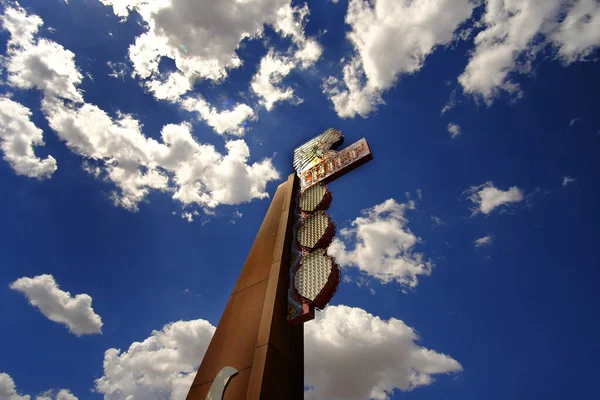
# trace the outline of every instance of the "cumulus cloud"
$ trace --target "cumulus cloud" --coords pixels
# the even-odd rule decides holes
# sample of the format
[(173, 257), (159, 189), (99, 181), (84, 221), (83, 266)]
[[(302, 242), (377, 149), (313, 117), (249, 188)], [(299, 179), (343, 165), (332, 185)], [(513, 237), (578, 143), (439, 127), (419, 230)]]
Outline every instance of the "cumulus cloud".
[(345, 20), (351, 27), (348, 37), (356, 52), (343, 65), (343, 83), (334, 77), (328, 77), (323, 86), (323, 91), (331, 100), (338, 115), (343, 118), (354, 117), (358, 114), (365, 117), (383, 103), (381, 96), (383, 92), (394, 86), (401, 76), (417, 72), (421, 69), (428, 55), (432, 53), (437, 46), (449, 44), (455, 37), (455, 30), (471, 16), (475, 3), (469, 0), (418, 0), (410, 1), (378, 0), (367, 2), (360, 0), (350, 0)]
[(181, 103), (183, 108), (197, 113), (199, 119), (203, 120), (219, 134), (229, 134), (237, 136), (243, 136), (245, 132), (245, 121), (256, 119), (256, 116), (252, 108), (245, 104), (236, 104), (232, 110), (217, 111), (216, 108), (210, 106), (203, 98), (197, 96), (195, 97), (187, 97)]
[(570, 184), (575, 182), (576, 180), (576, 179), (569, 176), (564, 176), (562, 179), (562, 186), (565, 187)]
[(458, 125), (454, 123), (449, 123), (447, 129), (448, 132), (453, 139), (456, 138), (462, 134), (461, 127)]
[(289, 2), (277, 10), (277, 15), (274, 27), (277, 32), (283, 37), (290, 37), (295, 45), (295, 51), (292, 58), (304, 69), (314, 64), (320, 57), (323, 50), (319, 43), (313, 38), (306, 37), (305, 32), (305, 26), (308, 20), (309, 11), (308, 4), (301, 6), (292, 7)]
[[(413, 200), (403, 204), (398, 203), (393, 199), (389, 199), (384, 202), (362, 212), (362, 216), (352, 221), (351, 227), (340, 230), (342, 239), (335, 239), (328, 251), (334, 257), (341, 266), (354, 266), (385, 283), (395, 281), (412, 288), (417, 287), (419, 275), (429, 275), (433, 267), (431, 261), (425, 259), (423, 254), (414, 251), (415, 246), (421, 240), (408, 229), (407, 211), (416, 209)], [(346, 243), (354, 243), (354, 250), (348, 250)]]
[(11, 86), (21, 89), (37, 89), (43, 91), (46, 96), (54, 96), (75, 101), (83, 101), (77, 86), (82, 80), (82, 76), (74, 63), (74, 53), (53, 41), (45, 39), (35, 38), (39, 28), (44, 22), (37, 15), (29, 15), (16, 1), (12, 7), (7, 7), (4, 13), (0, 18), (3, 28), (9, 31), (10, 35), (5, 66), (8, 74), (8, 82)]
[(474, 241), (474, 246), (478, 248), (484, 246), (489, 245), (492, 243), (492, 239), (493, 239), (492, 235), (488, 235), (483, 237), (482, 237)]
[(3, 157), (9, 164), (17, 174), (35, 178), (49, 178), (57, 169), (57, 164), (55, 159), (51, 156), (42, 159), (36, 156), (33, 149), (34, 146), (43, 146), (43, 132), (30, 120), (32, 113), (28, 108), (8, 98), (0, 97), (0, 148), (3, 153)]
[(213, 146), (198, 143), (191, 133), (191, 126), (187, 123), (165, 125), (161, 132), (161, 143), (142, 134), (140, 122), (128, 115), (120, 115), (114, 119), (96, 106), (87, 103), (80, 107), (72, 107), (56, 101), (43, 101), (43, 109), (52, 128), (72, 151), (98, 163), (102, 168), (105, 178), (115, 183), (118, 189), (113, 196), (114, 203), (131, 210), (137, 210), (139, 204), (151, 190), (173, 192), (172, 197), (184, 205), (195, 204), (201, 207), (213, 208), (221, 204), (237, 204), (255, 199), (268, 197), (265, 184), (280, 177), (269, 159), (249, 164), (250, 151), (243, 139), (226, 142), (227, 155), (220, 154)]
[[(8, 61), (10, 66), (20, 54), (10, 52), (14, 49), (27, 53), (48, 45), (60, 62), (44, 64), (43, 76), (48, 79), (41, 81), (39, 76), (21, 73), (10, 83), (17, 88), (37, 88), (45, 93), (41, 108), (50, 126), (73, 152), (85, 158), (85, 169), (92, 172), (94, 176), (113, 182), (117, 188), (111, 196), (116, 205), (135, 211), (152, 189), (172, 193), (172, 197), (184, 205), (195, 204), (207, 210), (222, 204), (237, 204), (255, 199), (268, 197), (266, 190), (267, 183), (280, 177), (269, 159), (248, 164), (250, 153), (246, 143), (241, 140), (226, 142), (227, 154), (221, 154), (211, 145), (202, 145), (192, 137), (190, 124), (167, 125), (162, 128), (162, 143), (143, 135), (140, 122), (129, 115), (119, 113), (113, 118), (94, 104), (84, 103), (77, 86), (81, 79), (72, 54), (54, 42), (36, 39), (35, 35), (42, 22), (37, 16), (29, 15), (17, 3), (15, 8), (8, 8), (3, 17), (3, 25), (12, 32)], [(7, 159), (14, 166), (28, 160), (28, 173), (48, 177), (56, 166), (55, 159), (37, 160), (24, 140), (28, 138), (32, 144), (40, 144), (42, 134), (31, 124), (27, 124), (28, 110), (17, 107), (19, 120), (6, 127), (3, 133), (3, 144), (9, 146), (12, 137), (13, 145), (9, 153), (22, 157)], [(218, 133), (243, 134), (243, 128), (236, 126), (255, 115), (247, 105), (239, 105), (233, 110), (220, 113), (196, 98), (185, 104), (196, 110)], [(27, 128), (17, 135), (12, 131), (21, 127)], [(16, 105), (5, 100), (12, 108)], [(65, 103), (64, 99), (76, 101)]]
[(458, 79), (465, 92), (483, 100), (490, 106), (502, 91), (517, 97), (521, 95), (520, 87), (514, 80), (514, 74), (530, 73), (532, 62), (542, 50), (549, 46), (557, 50), (557, 57), (566, 64), (587, 59), (600, 46), (600, 4), (595, 0), (487, 0), (485, 12), (479, 24), (485, 28), (475, 36), (475, 49), (464, 72)]
[[(19, 395), (16, 390), (16, 387), (12, 378), (7, 373), (0, 373), (0, 400), (31, 400), (31, 395)], [(38, 396), (36, 396), (36, 400), (78, 400), (78, 398), (71, 393), (68, 389), (62, 389), (58, 391), (54, 390), (49, 390)]]
[(473, 214), (474, 215), (480, 212), (484, 214), (488, 214), (496, 208), (512, 203), (517, 203), (523, 201), (525, 197), (523, 191), (517, 187), (514, 186), (505, 191), (494, 187), (493, 182), (489, 181), (482, 185), (469, 187), (465, 192), (467, 198), (473, 202), (475, 206), (472, 210)]
[(575, 2), (563, 0), (562, 3), (563, 7), (570, 7), (563, 20), (551, 34), (551, 39), (558, 50), (560, 58), (567, 64), (577, 61), (586, 60), (600, 45), (600, 3), (595, 0), (580, 0)]
[(104, 375), (95, 381), (95, 390), (103, 395), (105, 400), (138, 399), (152, 400), (167, 399), (177, 400), (184, 399), (188, 392), (200, 362), (216, 329), (207, 321), (199, 319), (197, 320), (172, 322), (166, 325), (160, 330), (153, 331), (150, 336), (141, 342), (133, 342), (128, 350), (123, 352), (115, 348), (108, 349), (105, 353), (104, 360)]
[(36, 400), (78, 400), (78, 398), (72, 394), (69, 390), (65, 389), (62, 389), (58, 391), (50, 390), (41, 395), (36, 397)]
[(396, 390), (407, 391), (433, 383), (433, 375), (462, 372), (462, 366), (451, 357), (418, 345), (419, 338), (414, 329), (406, 325), (403, 321), (393, 318), (384, 320), (361, 309), (341, 305), (327, 307), (324, 311), (316, 313), (315, 320), (305, 323), (305, 385), (312, 387), (305, 395), (305, 399), (337, 399), (352, 400), (375, 399), (385, 400), (390, 398)]
[(11, 376), (5, 373), (0, 373), (0, 399), (5, 400), (29, 400), (32, 398), (28, 395), (19, 395), (16, 390), (16, 386)]
[[(289, 0), (271, 0), (245, 1), (227, 0), (219, 1), (163, 0), (150, 2), (139, 0), (100, 0), (103, 4), (112, 6), (116, 15), (126, 19), (132, 10), (139, 12), (148, 30), (138, 37), (129, 49), (129, 56), (134, 68), (133, 75), (145, 81), (146, 86), (157, 98), (175, 101), (192, 88), (194, 83), (202, 78), (219, 82), (226, 77), (231, 69), (237, 68), (243, 64), (236, 51), (244, 39), (261, 38), (264, 34), (264, 26), (269, 25), (283, 37), (289, 37), (293, 44), (293, 63), (303, 68), (310, 66), (321, 56), (322, 49), (316, 40), (305, 36), (304, 27), (309, 11), (307, 5), (292, 7)], [(164, 75), (159, 72), (159, 64), (163, 56), (174, 60), (177, 70)]]
[(21, 292), (26, 296), (32, 306), (38, 307), (44, 316), (53, 321), (67, 326), (70, 332), (78, 336), (86, 334), (92, 334), (101, 333), (101, 328), (103, 324), (99, 315), (95, 313), (92, 307), (92, 297), (86, 294), (79, 294), (73, 297), (71, 294), (60, 289), (57, 283), (52, 275), (43, 274), (32, 278), (24, 277), (18, 279), (9, 285), (11, 289)]
[[(459, 372), (463, 369), (458, 362), (450, 357), (417, 345), (419, 338), (414, 330), (395, 318), (383, 320), (361, 309), (344, 306), (331, 306), (317, 314), (315, 320), (305, 324), (305, 384), (312, 387), (305, 398), (356, 399), (388, 399), (394, 390), (410, 391), (415, 388), (433, 383), (433, 375)], [(185, 398), (199, 364), (216, 329), (208, 321), (200, 320), (171, 322), (142, 341), (132, 343), (127, 351), (111, 348), (105, 352), (103, 376), (95, 381), (95, 390), (107, 400), (118, 400), (126, 398), (137, 398), (150, 400), (167, 399), (177, 400)], [(359, 369), (354, 367), (359, 364), (366, 367)]]

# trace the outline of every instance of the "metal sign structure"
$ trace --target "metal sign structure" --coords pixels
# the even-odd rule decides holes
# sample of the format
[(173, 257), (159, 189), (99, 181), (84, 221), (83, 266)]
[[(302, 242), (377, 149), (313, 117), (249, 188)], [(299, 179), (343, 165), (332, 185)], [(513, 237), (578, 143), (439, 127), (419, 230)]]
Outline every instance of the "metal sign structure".
[(343, 143), (341, 131), (331, 128), (294, 150), (294, 160), (293, 164), (300, 182), (300, 187), (296, 197), (296, 222), (293, 229), (292, 260), (290, 267), (290, 282), (288, 290), (288, 307), (287, 316), (288, 322), (294, 325), (314, 319), (314, 308), (322, 309), (327, 305), (337, 290), (340, 280), (340, 269), (333, 257), (327, 255), (327, 248), (331, 243), (335, 234), (335, 225), (326, 213), (332, 201), (332, 196), (325, 184), (334, 180), (374, 158), (364, 138), (339, 151), (332, 150)]

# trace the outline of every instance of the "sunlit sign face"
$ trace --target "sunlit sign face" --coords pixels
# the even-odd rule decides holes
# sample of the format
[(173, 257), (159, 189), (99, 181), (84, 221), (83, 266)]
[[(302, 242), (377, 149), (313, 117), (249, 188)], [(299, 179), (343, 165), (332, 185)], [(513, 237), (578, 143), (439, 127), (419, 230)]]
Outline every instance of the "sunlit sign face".
[(300, 180), (301, 191), (303, 191), (320, 182), (325, 183), (331, 182), (341, 176), (360, 165), (372, 159), (372, 155), (369, 146), (364, 138), (339, 151), (330, 150), (335, 146), (339, 146), (343, 139), (341, 132), (333, 129), (329, 129), (319, 136), (297, 148), (294, 153), (294, 167)]
[(342, 144), (343, 136), (339, 130), (329, 129), (328, 130), (297, 148), (294, 153), (294, 166), (300, 181), (300, 191), (298, 196), (296, 209), (298, 220), (294, 227), (294, 242), (292, 248), (292, 261), (290, 267), (290, 286), (288, 290), (288, 322), (293, 324), (302, 323), (314, 318), (314, 308), (324, 308), (336, 292), (340, 279), (340, 270), (333, 257), (327, 255), (327, 248), (332, 242), (335, 232), (335, 226), (326, 212), (332, 200), (332, 195), (324, 185), (373, 158), (368, 145), (364, 138), (338, 152), (332, 149)]
[(330, 128), (323, 133), (310, 140), (297, 148), (294, 152), (294, 159), (293, 166), (299, 175), (322, 161), (326, 156), (329, 150), (338, 147), (343, 141), (343, 136), (340, 131)]

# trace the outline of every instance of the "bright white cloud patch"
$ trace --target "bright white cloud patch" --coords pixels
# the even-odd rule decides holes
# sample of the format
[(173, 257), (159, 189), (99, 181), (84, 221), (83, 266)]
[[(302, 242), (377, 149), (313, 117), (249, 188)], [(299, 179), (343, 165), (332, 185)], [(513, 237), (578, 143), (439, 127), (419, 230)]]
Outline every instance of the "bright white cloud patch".
[(493, 239), (491, 235), (487, 235), (487, 236), (482, 237), (474, 241), (474, 246), (476, 247), (480, 247), (484, 246), (489, 245), (492, 243), (492, 239)]
[(104, 358), (104, 375), (95, 381), (95, 390), (104, 395), (104, 400), (138, 399), (151, 400), (168, 399), (177, 400), (184, 399), (191, 385), (197, 368), (204, 355), (215, 329), (208, 321), (199, 319), (190, 321), (179, 321), (167, 324), (161, 330), (152, 332), (143, 342), (133, 342), (127, 351), (122, 352), (118, 349), (113, 348), (106, 350)]
[(43, 91), (46, 96), (55, 96), (76, 101), (83, 101), (77, 86), (82, 80), (82, 76), (74, 64), (74, 54), (55, 42), (45, 39), (39, 39), (35, 37), (43, 21), (37, 15), (29, 15), (16, 1), (13, 7), (7, 7), (4, 13), (0, 18), (3, 28), (9, 31), (10, 37), (8, 44), (7, 57), (5, 66), (8, 74), (8, 82), (11, 86), (21, 89), (37, 89)]
[[(174, 0), (162, 0), (150, 2), (139, 0), (100, 0), (104, 5), (112, 5), (114, 13), (126, 19), (130, 11), (135, 10), (141, 15), (149, 30), (137, 37), (135, 42), (129, 49), (129, 56), (134, 68), (134, 75), (146, 81), (146, 85), (157, 98), (175, 101), (190, 89), (198, 79), (223, 80), (230, 70), (238, 67), (243, 63), (236, 52), (244, 39), (261, 38), (264, 34), (264, 25), (270, 25), (283, 37), (289, 37), (294, 45), (294, 67), (297, 63), (303, 68), (312, 64), (320, 57), (322, 50), (319, 44), (312, 38), (307, 38), (304, 33), (304, 27), (309, 10), (307, 6), (292, 7), (289, 0), (268, 0), (246, 1), (226, 0), (216, 1)], [(159, 63), (164, 56), (175, 61), (177, 70), (164, 76), (159, 73)]]
[(260, 99), (260, 104), (264, 106), (269, 112), (272, 109), (275, 103), (286, 100), (298, 102), (294, 95), (293, 89), (289, 87), (282, 87), (281, 83), (284, 77), (286, 77), (295, 66), (294, 62), (290, 58), (277, 53), (272, 48), (264, 58), (260, 62), (258, 71), (252, 79), (251, 86), (252, 91), (258, 95)]
[(0, 97), (0, 149), (2, 150), (4, 160), (7, 161), (17, 174), (35, 178), (49, 178), (57, 169), (57, 164), (55, 159), (51, 155), (43, 159), (36, 156), (33, 149), (34, 146), (43, 146), (43, 132), (30, 119), (32, 113), (28, 108), (10, 99), (6, 98)]
[(461, 127), (458, 125), (454, 123), (449, 123), (447, 129), (448, 132), (453, 139), (456, 138), (462, 134)]
[(348, 307), (343, 306), (330, 306), (321, 312), (317, 312), (314, 320), (305, 324), (305, 384), (313, 388), (305, 395), (305, 399), (342, 399), (346, 400), (389, 399), (395, 390), (407, 391), (433, 383), (433, 375), (439, 374), (456, 373), (462, 371), (461, 365), (449, 356), (421, 347), (416, 343), (419, 339), (417, 333), (402, 321), (394, 318), (383, 320), (368, 313), (364, 309)]
[(71, 107), (60, 102), (44, 101), (43, 109), (51, 126), (72, 151), (96, 162), (102, 169), (106, 178), (115, 183), (119, 190), (113, 194), (114, 203), (131, 210), (137, 210), (139, 204), (152, 189), (173, 193), (172, 197), (185, 205), (196, 204), (202, 207), (213, 208), (221, 204), (233, 205), (268, 196), (265, 184), (280, 177), (269, 159), (247, 164), (250, 153), (247, 144), (242, 140), (226, 142), (227, 155), (220, 154), (212, 145), (204, 145), (197, 142), (192, 135), (190, 125), (185, 123), (177, 125), (170, 124), (163, 127), (160, 142), (142, 135), (140, 122), (127, 115), (121, 115), (114, 119), (94, 105), (86, 104), (81, 107)]
[[(355, 266), (370, 275), (384, 282), (396, 281), (411, 288), (417, 286), (419, 275), (430, 275), (433, 265), (430, 260), (425, 260), (423, 254), (414, 251), (415, 246), (421, 240), (407, 228), (408, 220), (405, 215), (407, 211), (415, 209), (415, 204), (411, 201), (405, 204), (400, 204), (391, 198), (384, 202), (369, 209), (363, 210), (363, 216), (356, 218), (352, 223), (350, 228), (340, 230), (342, 240), (336, 238), (330, 247), (329, 252), (341, 266)], [(349, 241), (354, 244), (354, 250), (348, 250), (346, 245)]]
[(245, 132), (245, 122), (257, 118), (252, 108), (245, 104), (238, 104), (231, 110), (227, 110), (219, 112), (202, 98), (198, 96), (196, 97), (188, 97), (183, 100), (181, 104), (184, 109), (198, 113), (199, 119), (203, 120), (219, 134), (224, 134), (226, 133), (238, 136), (243, 136)]
[[(31, 395), (20, 395), (17, 393), (15, 384), (12, 378), (7, 373), (0, 373), (0, 400), (31, 400)], [(45, 392), (34, 399), (36, 400), (78, 400), (78, 398), (71, 393), (68, 389), (62, 389), (58, 391), (50, 390)]]
[[(84, 103), (76, 85), (80, 83), (81, 77), (74, 62), (74, 55), (53, 42), (33, 37), (42, 21), (36, 16), (27, 15), (17, 3), (17, 8), (8, 8), (3, 17), (3, 25), (11, 31), (9, 66), (18, 58), (20, 53), (10, 52), (13, 47), (25, 54), (37, 51), (44, 46), (48, 47), (56, 64), (40, 62), (33, 64), (44, 67), (43, 79), (22, 69), (18, 78), (23, 80), (13, 80), (10, 84), (22, 88), (36, 88), (45, 92), (42, 108), (50, 126), (73, 152), (87, 158), (86, 170), (93, 171), (94, 176), (104, 178), (115, 183), (118, 189), (112, 196), (115, 204), (131, 210), (137, 210), (139, 204), (151, 190), (171, 192), (174, 199), (186, 205), (195, 204), (205, 208), (213, 208), (221, 204), (237, 204), (255, 199), (268, 197), (265, 184), (280, 177), (269, 159), (248, 164), (249, 148), (242, 140), (226, 142), (227, 154), (219, 154), (212, 145), (202, 145), (193, 138), (189, 124), (167, 125), (162, 128), (162, 143), (143, 136), (140, 122), (128, 115), (119, 114), (114, 119), (95, 105)], [(29, 157), (29, 174), (49, 175), (56, 162), (51, 156), (45, 160), (35, 160), (30, 144), (38, 144), (42, 134), (33, 125), (25, 123), (29, 116), (26, 109), (17, 109), (19, 120), (8, 126), (3, 134), (3, 144), (9, 145), (9, 139), (13, 139), (13, 145), (8, 153), (12, 158), (7, 160), (16, 168), (17, 161), (24, 163), (24, 157)], [(219, 113), (206, 105), (192, 100), (190, 104), (219, 133), (243, 134), (243, 129), (238, 126), (243, 121), (253, 117), (254, 113), (248, 106), (238, 105), (234, 110)], [(15, 137), (14, 129), (22, 127), (27, 129)], [(77, 100), (76, 104), (66, 103), (59, 98)], [(23, 148), (25, 136), (32, 142)], [(38, 171), (31, 170), (37, 161)], [(14, 104), (6, 103), (14, 108)]]
[(301, 68), (306, 68), (314, 64), (320, 57), (323, 51), (318, 42), (313, 38), (307, 38), (305, 35), (304, 27), (307, 22), (310, 11), (306, 3), (302, 6), (293, 7), (288, 3), (281, 7), (277, 12), (276, 20), (274, 28), (282, 36), (291, 38), (296, 47), (293, 57), (296, 62), (299, 63)]
[(557, 57), (567, 64), (588, 59), (600, 44), (600, 3), (596, 0), (488, 0), (481, 23), (486, 28), (475, 36), (475, 49), (463, 74), (459, 77), (459, 81), (466, 93), (472, 94), (483, 99), (489, 106), (503, 90), (517, 97), (521, 94), (519, 86), (511, 76), (516, 73), (528, 73), (531, 69), (531, 63), (541, 51), (550, 46), (557, 50)]
[(469, 198), (476, 206), (472, 209), (474, 215), (480, 212), (488, 214), (493, 210), (501, 206), (511, 203), (517, 203), (524, 200), (524, 194), (522, 190), (515, 186), (512, 187), (505, 191), (496, 188), (490, 180), (484, 184), (477, 186), (473, 186), (465, 191)]
[(86, 294), (78, 294), (72, 298), (71, 294), (60, 289), (53, 276), (45, 274), (31, 278), (27, 277), (23, 277), (10, 284), (10, 288), (24, 294), (32, 305), (38, 307), (44, 316), (53, 321), (66, 325), (71, 332), (78, 336), (86, 334), (92, 334), (101, 333), (101, 328), (103, 324), (99, 315), (95, 313), (92, 307), (92, 298)]
[(570, 184), (575, 182), (576, 180), (576, 179), (569, 176), (566, 176), (562, 178), (562, 186), (565, 187)]
[(330, 97), (339, 116), (343, 118), (359, 115), (365, 117), (383, 102), (381, 93), (393, 87), (401, 76), (419, 71), (422, 67), (428, 55), (432, 53), (437, 46), (449, 44), (454, 38), (456, 29), (471, 16), (475, 4), (469, 0), (415, 0), (411, 1), (379, 0), (368, 2), (361, 0), (350, 0), (345, 21), (352, 27), (348, 37), (355, 49), (356, 54), (345, 63), (343, 70), (343, 84), (332, 76), (324, 83), (324, 92)]
[(32, 398), (28, 395), (19, 395), (16, 390), (16, 386), (11, 376), (5, 373), (0, 373), (0, 400), (29, 400)]
[(36, 400), (78, 400), (78, 398), (72, 394), (69, 390), (65, 389), (62, 389), (58, 391), (50, 390), (41, 395), (36, 397)]
[[(433, 375), (463, 371), (461, 365), (450, 357), (422, 347), (416, 343), (419, 339), (415, 331), (397, 319), (383, 320), (368, 313), (361, 309), (344, 306), (331, 306), (322, 312), (317, 313), (315, 320), (305, 324), (305, 384), (314, 387), (305, 398), (324, 398), (363, 399), (367, 398), (386, 399), (396, 389), (407, 391), (433, 382)], [(95, 381), (95, 389), (107, 400), (118, 400), (126, 398), (151, 400), (168, 399), (177, 400), (185, 398), (200, 363), (216, 328), (204, 320), (170, 322), (141, 342), (134, 342), (127, 351), (111, 348), (105, 352), (103, 376)], [(358, 363), (366, 367), (357, 370)]]

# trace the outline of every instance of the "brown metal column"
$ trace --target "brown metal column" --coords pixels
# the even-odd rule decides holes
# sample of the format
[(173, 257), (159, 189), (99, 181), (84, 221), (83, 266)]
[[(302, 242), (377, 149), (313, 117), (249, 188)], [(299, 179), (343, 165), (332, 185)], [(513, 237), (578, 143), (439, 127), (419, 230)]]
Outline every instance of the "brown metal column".
[(298, 182), (293, 173), (287, 181), (279, 186), (272, 201), (209, 346), (188, 394), (187, 400), (205, 400), (209, 389), (218, 372), (225, 366), (235, 367), (240, 372), (232, 377), (225, 391), (223, 400), (250, 399), (302, 399), (304, 390), (303, 347), (303, 325), (292, 326), (287, 323), (287, 295), (293, 220), (294, 195)]

